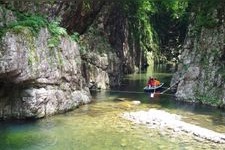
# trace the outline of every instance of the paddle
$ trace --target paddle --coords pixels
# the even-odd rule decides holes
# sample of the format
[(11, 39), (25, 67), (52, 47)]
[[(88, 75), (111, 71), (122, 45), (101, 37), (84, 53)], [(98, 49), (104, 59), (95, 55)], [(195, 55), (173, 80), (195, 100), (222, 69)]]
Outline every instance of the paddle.
[(151, 93), (151, 98), (154, 98), (155, 90), (154, 88), (154, 93)]

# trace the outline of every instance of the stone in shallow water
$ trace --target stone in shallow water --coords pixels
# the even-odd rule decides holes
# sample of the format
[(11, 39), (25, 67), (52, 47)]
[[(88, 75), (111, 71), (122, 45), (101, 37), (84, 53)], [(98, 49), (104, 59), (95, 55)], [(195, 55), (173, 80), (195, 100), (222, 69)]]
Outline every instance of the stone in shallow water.
[(139, 101), (132, 101), (132, 104), (137, 105), (141, 104), (141, 102)]
[(171, 114), (161, 110), (151, 109), (148, 111), (128, 112), (123, 114), (123, 117), (136, 123), (149, 125), (147, 126), (152, 127), (160, 129), (170, 129), (174, 132), (182, 132), (191, 134), (197, 137), (211, 141), (217, 143), (225, 143), (225, 135), (220, 133), (215, 132), (211, 130), (194, 125), (181, 121), (181, 116), (179, 116), (175, 114)]
[(115, 101), (126, 101), (126, 98), (117, 98), (115, 99), (113, 100)]

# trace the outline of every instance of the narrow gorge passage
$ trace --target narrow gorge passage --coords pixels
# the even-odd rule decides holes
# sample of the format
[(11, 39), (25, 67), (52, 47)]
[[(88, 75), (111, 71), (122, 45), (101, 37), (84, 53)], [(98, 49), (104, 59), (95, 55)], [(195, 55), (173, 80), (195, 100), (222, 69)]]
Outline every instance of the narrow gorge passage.
[[(0, 0), (0, 149), (13, 150), (59, 150), (63, 149), (68, 150), (103, 150), (111, 149), (120, 150), (125, 149), (129, 150), (170, 149), (174, 150), (187, 149), (213, 149), (224, 150), (225, 118), (225, 31), (225, 3), (221, 0), (118, 0), (114, 1), (102, 0), (83, 0), (65, 1), (61, 0), (41, 1), (18, 1)], [(149, 77), (157, 78), (163, 84), (161, 90), (153, 93), (148, 93), (143, 90)], [(159, 118), (168, 113), (176, 118), (171, 124)], [(124, 112), (130, 117), (144, 124), (138, 124), (123, 118)], [(162, 128), (153, 128), (148, 124), (154, 124), (158, 127), (166, 125), (166, 130)], [(155, 110), (157, 114), (150, 112), (154, 116), (149, 118), (148, 110)], [(136, 113), (145, 112), (136, 118)]]
[[(190, 135), (167, 131), (160, 129), (149, 128), (145, 126), (136, 124), (125, 120), (122, 116), (124, 112), (145, 111), (152, 109), (156, 109), (181, 116), (183, 121), (195, 125), (221, 133), (224, 133), (225, 129), (224, 124), (224, 112), (218, 110), (207, 106), (196, 105), (175, 101), (173, 96), (169, 95), (160, 95), (160, 97), (151, 98), (149, 94), (137, 93), (132, 93), (101, 91), (93, 91), (92, 95), (95, 102), (82, 106), (73, 111), (63, 114), (45, 118), (34, 121), (16, 121), (0, 122), (0, 149), (19, 150), (17, 149), (34, 150), (39, 149), (48, 150), (53, 149), (57, 150), (66, 149), (77, 149), (81, 150), (90, 149), (108, 149), (109, 147), (112, 149), (141, 149), (145, 150), (152, 149), (197, 149), (213, 149), (224, 150), (224, 144), (215, 143)], [(143, 85), (146, 81), (146, 76), (154, 75), (167, 85), (169, 82), (172, 75), (169, 70), (162, 66), (156, 66), (152, 68), (148, 68), (147, 72), (129, 75), (124, 78), (123, 85), (120, 90), (143, 91)], [(139, 105), (133, 103), (133, 101), (141, 101)], [(117, 101), (122, 99), (124, 101)]]

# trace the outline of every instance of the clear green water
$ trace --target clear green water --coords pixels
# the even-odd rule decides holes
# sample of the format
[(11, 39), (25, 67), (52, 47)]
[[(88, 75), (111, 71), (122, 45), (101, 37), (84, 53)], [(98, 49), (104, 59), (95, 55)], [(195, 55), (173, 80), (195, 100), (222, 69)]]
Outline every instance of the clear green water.
[[(160, 131), (148, 128), (142, 125), (137, 125), (123, 119), (119, 116), (126, 111), (146, 110), (150, 108), (156, 108), (181, 115), (184, 121), (198, 125), (218, 132), (225, 133), (225, 112), (209, 107), (196, 105), (192, 105), (174, 101), (173, 95), (159, 95), (152, 98), (146, 93), (141, 93), (143, 88), (149, 75), (153, 75), (169, 86), (171, 75), (165, 67), (155, 69), (151, 68), (146, 73), (130, 75), (126, 77), (123, 83), (123, 86), (112, 91), (92, 92), (93, 96), (94, 102), (88, 105), (82, 106), (74, 111), (63, 114), (34, 121), (25, 121), (3, 122), (0, 123), (0, 150), (162, 150), (174, 150), (217, 149), (225, 149), (225, 145), (217, 144), (199, 139), (185, 134), (176, 134), (166, 131)], [(130, 102), (134, 100), (138, 100), (142, 102), (142, 104), (137, 106)], [(115, 92), (119, 90), (124, 91), (138, 91), (139, 93)], [(122, 99), (126, 101), (116, 101), (119, 99)]]

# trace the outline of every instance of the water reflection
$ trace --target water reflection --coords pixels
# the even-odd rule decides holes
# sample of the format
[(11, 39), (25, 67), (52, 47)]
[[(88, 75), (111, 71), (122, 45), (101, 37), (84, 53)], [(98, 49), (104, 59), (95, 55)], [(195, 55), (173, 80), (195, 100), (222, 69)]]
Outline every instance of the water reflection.
[[(151, 97), (151, 93), (144, 93), (140, 94), (132, 93), (134, 94), (128, 93), (117, 93), (116, 95), (120, 97), (129, 97), (133, 99), (134, 100), (139, 100), (143, 103), (146, 104), (150, 104), (149, 107), (153, 108), (155, 107), (167, 110), (171, 112), (183, 115), (186, 120), (186, 121), (190, 121), (195, 124), (198, 125), (205, 127), (218, 132), (225, 133), (225, 113), (221, 110), (211, 107), (203, 105), (187, 103), (186, 102), (176, 101), (171, 91), (169, 91), (162, 95), (158, 94), (159, 90), (154, 96), (155, 97)], [(134, 91), (139, 91), (137, 92), (143, 91), (143, 88), (146, 84), (147, 80), (149, 76), (153, 76), (159, 79), (160, 81), (165, 83), (164, 89), (161, 89), (160, 93), (161, 92), (166, 89), (166, 87), (169, 87), (170, 82), (174, 69), (174, 65), (173, 67), (169, 66), (157, 65), (159, 66), (151, 66), (144, 72), (137, 74), (130, 75), (125, 78), (123, 86), (119, 88), (122, 92), (123, 90)]]
[[(164, 95), (155, 95), (153, 99), (148, 93), (143, 92), (143, 88), (145, 85), (149, 75), (155, 76), (167, 85), (169, 85), (171, 74), (167, 69), (167, 67), (160, 66), (159, 68), (155, 67), (146, 73), (144, 72), (137, 74), (130, 75), (125, 78), (122, 86), (114, 91), (92, 91), (94, 102), (88, 105), (83, 106), (71, 112), (35, 121), (1, 122), (0, 127), (0, 149), (7, 150), (63, 150), (104, 150), (106, 149), (119, 150), (123, 149), (128, 150), (142, 149), (140, 150), (159, 149), (167, 149), (176, 150), (185, 149), (189, 150), (196, 149), (224, 149), (224, 145), (211, 143), (206, 141), (198, 141), (193, 137), (185, 135), (178, 135), (147, 128), (144, 126), (135, 124), (125, 120), (120, 117), (123, 112), (128, 111), (148, 110), (150, 108), (156, 108), (164, 110), (168, 112), (181, 115), (183, 120), (190, 123), (205, 127), (218, 132), (225, 133), (225, 113), (217, 109), (205, 106), (185, 103), (183, 102), (175, 101), (173, 96), (168, 93)], [(131, 104), (133, 100), (141, 101), (140, 105)], [(136, 91), (136, 93), (129, 92), (118, 92), (121, 91)]]

